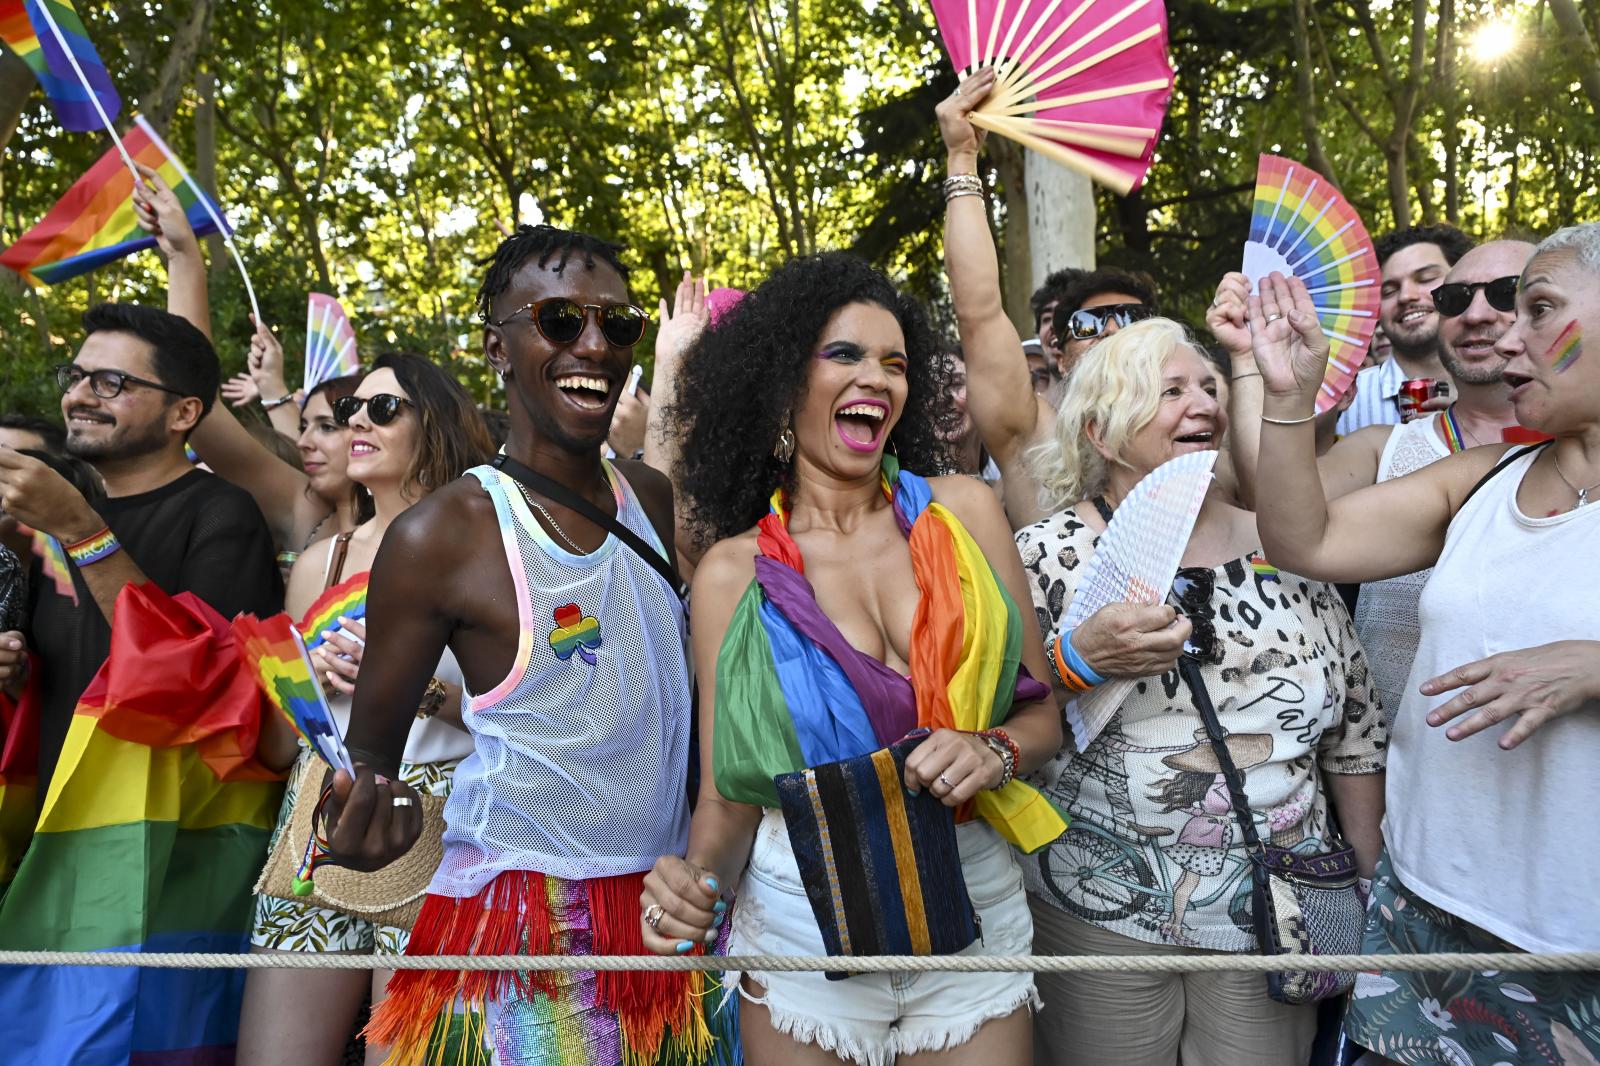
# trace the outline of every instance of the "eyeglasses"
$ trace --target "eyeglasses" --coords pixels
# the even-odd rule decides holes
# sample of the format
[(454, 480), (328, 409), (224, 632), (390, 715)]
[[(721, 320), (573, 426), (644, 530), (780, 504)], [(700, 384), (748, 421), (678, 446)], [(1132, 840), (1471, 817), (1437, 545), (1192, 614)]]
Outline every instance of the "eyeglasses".
[(1067, 339), (1080, 340), (1094, 339), (1103, 335), (1109, 322), (1114, 322), (1119, 329), (1154, 316), (1156, 311), (1147, 305), (1139, 304), (1116, 304), (1077, 310), (1068, 317), (1065, 335), (1058, 329), (1054, 335), (1059, 344)]
[(407, 398), (389, 394), (378, 394), (368, 397), (361, 397), (352, 395), (341, 397), (332, 404), (334, 421), (341, 427), (347, 427), (354, 416), (365, 406), (371, 423), (376, 426), (387, 426), (399, 416), (401, 406), (414, 406)]
[(1442, 284), (1432, 290), (1431, 295), (1435, 307), (1440, 314), (1446, 317), (1456, 317), (1466, 312), (1471, 305), (1478, 290), (1482, 289), (1488, 302), (1494, 310), (1505, 313), (1514, 311), (1517, 288), (1521, 275), (1499, 277), (1487, 282), (1466, 283), (1462, 282)]
[(1184, 653), (1202, 662), (1219, 663), (1221, 658), (1214, 621), (1215, 613), (1212, 603), (1215, 587), (1215, 572), (1209, 569), (1197, 567), (1185, 567), (1178, 570), (1174, 580), (1173, 593), (1177, 600), (1176, 606), (1191, 622), (1193, 629), (1184, 646)]
[(1030, 380), (1034, 390), (1047, 389), (1053, 385), (1057, 379), (1057, 375), (1053, 368), (1030, 368)]
[(142, 386), (181, 397), (185, 394), (158, 383), (113, 369), (86, 370), (74, 364), (62, 364), (54, 368), (55, 377), (59, 388), (64, 394), (70, 391), (81, 381), (88, 378), (93, 394), (104, 399), (116, 398), (128, 384)]
[(632, 348), (642, 339), (649, 320), (647, 313), (638, 306), (620, 303), (602, 305), (582, 304), (567, 298), (555, 297), (525, 304), (498, 321), (490, 320), (491, 325), (502, 327), (518, 314), (527, 311), (535, 327), (543, 338), (552, 344), (563, 346), (575, 342), (584, 331), (591, 311), (597, 316), (602, 333), (609, 344), (621, 348)]

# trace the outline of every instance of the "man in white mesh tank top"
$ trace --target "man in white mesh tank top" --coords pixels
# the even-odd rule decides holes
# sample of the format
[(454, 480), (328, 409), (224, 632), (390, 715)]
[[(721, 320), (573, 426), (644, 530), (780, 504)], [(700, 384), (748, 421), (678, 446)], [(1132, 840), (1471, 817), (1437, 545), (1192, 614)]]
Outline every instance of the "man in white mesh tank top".
[[(454, 651), (467, 681), (460, 716), (475, 742), (445, 809), (444, 856), (410, 940), (411, 954), (643, 954), (637, 913), (642, 876), (659, 854), (681, 852), (687, 836), (686, 774), (691, 706), (683, 610), (674, 587), (644, 555), (672, 556), (672, 492), (667, 478), (640, 463), (603, 461), (600, 452), (648, 319), (630, 298), (618, 247), (585, 234), (525, 225), (499, 245), (479, 292), (486, 359), (504, 383), (511, 427), (503, 457), (432, 493), (394, 523), (373, 566), (368, 603), (369, 640), (352, 710), (349, 746), (359, 771), (353, 782), (339, 774), (329, 819), (331, 851), (350, 867), (376, 871), (407, 851), (427, 828), (418, 795), (397, 779), (398, 763), (412, 716), (443, 648)], [(584, 1049), (583, 1062), (653, 1061), (660, 1052), (705, 1056), (711, 1046), (693, 975), (527, 973), (469, 980), (464, 974), (400, 971), (368, 1029), (368, 1040), (393, 1046), (399, 1061), (412, 1061), (442, 1039), (459, 999), (498, 1063), (527, 1062), (551, 1048)], [(634, 544), (578, 510), (580, 501), (632, 534)]]

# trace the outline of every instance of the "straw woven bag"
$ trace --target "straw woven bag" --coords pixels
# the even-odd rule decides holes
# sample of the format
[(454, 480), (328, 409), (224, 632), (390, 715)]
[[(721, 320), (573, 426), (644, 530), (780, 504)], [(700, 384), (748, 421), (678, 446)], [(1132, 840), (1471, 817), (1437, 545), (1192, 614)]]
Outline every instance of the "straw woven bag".
[(281, 832), (254, 887), (255, 893), (332, 909), (382, 925), (409, 930), (414, 925), (433, 876), (442, 861), (445, 796), (418, 795), (423, 820), (421, 835), (407, 852), (380, 870), (363, 872), (324, 863), (317, 866), (311, 893), (297, 896), (292, 886), (305, 848), (313, 832), (313, 818), (321, 793), (308, 779), (298, 791), (290, 819)]

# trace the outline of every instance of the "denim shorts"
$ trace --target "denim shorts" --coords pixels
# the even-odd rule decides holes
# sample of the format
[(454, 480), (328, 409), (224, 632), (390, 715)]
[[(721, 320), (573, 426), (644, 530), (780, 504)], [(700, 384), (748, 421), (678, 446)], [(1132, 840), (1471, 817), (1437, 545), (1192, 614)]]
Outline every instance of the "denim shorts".
[[(813, 1044), (863, 1066), (888, 1066), (898, 1054), (945, 1050), (969, 1041), (986, 1021), (1009, 1015), (1024, 1005), (1036, 1010), (1039, 1003), (1031, 973), (966, 973), (862, 974), (833, 982), (820, 973), (750, 973), (748, 977), (765, 989), (763, 994), (740, 988), (746, 998), (768, 1008), (774, 1028), (800, 1042)], [(769, 808), (760, 825), (733, 912), (727, 955), (821, 956), (827, 952), (804, 890), (781, 812)], [(960, 953), (970, 955), (1025, 955), (1032, 952), (1032, 923), (1019, 867), (1009, 846), (983, 821), (957, 826), (957, 839), (969, 895), (981, 922), (981, 938)], [(742, 975), (736, 972), (724, 974), (724, 985), (732, 987)]]

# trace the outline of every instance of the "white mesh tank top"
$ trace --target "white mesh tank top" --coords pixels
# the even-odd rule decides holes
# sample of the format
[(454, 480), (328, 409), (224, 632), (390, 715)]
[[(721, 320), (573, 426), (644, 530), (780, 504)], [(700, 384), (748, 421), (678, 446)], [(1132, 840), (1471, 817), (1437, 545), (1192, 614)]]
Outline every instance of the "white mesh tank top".
[[(445, 811), (445, 855), (429, 891), (457, 898), (473, 896), (503, 870), (538, 871), (573, 880), (646, 871), (661, 854), (682, 854), (687, 844), (688, 818), (685, 778), (691, 702), (683, 607), (662, 576), (612, 535), (591, 555), (574, 555), (557, 544), (533, 518), (515, 481), (487, 464), (470, 470), (494, 502), (518, 602), (521, 637), (511, 672), (496, 688), (466, 700), (463, 715), (475, 749), (458, 767)], [(620, 522), (658, 549), (661, 542), (631, 488), (610, 463), (605, 464)]]

